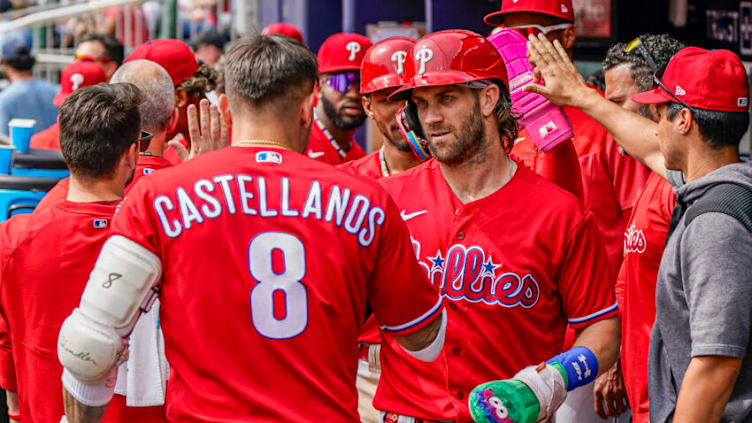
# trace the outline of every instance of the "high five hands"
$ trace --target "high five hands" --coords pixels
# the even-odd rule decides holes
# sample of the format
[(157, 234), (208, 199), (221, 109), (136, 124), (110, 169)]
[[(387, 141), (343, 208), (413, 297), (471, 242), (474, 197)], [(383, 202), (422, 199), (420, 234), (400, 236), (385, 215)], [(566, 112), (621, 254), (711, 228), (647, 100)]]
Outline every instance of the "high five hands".
[(229, 133), (228, 126), (220, 114), (217, 106), (212, 104), (207, 99), (202, 99), (199, 104), (200, 114), (195, 105), (188, 106), (187, 113), (187, 122), (189, 130), (190, 144), (190, 152), (179, 141), (171, 141), (167, 143), (175, 149), (180, 159), (184, 162), (202, 154), (229, 146)]
[(542, 33), (537, 36), (533, 35), (529, 36), (527, 45), (530, 62), (534, 69), (535, 80), (546, 85), (529, 84), (524, 87), (524, 91), (541, 94), (559, 106), (569, 106), (578, 107), (580, 101), (595, 90), (590, 88), (575, 67), (566, 51), (557, 39), (552, 44)]

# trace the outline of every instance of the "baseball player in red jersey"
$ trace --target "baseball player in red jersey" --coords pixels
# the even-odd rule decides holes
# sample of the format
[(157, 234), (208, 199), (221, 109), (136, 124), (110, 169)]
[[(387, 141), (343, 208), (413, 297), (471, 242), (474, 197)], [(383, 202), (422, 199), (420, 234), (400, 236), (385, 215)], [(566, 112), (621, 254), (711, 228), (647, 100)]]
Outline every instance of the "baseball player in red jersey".
[[(602, 126), (577, 109), (570, 107), (564, 107), (564, 111), (572, 124), (575, 136), (573, 142), (579, 158), (583, 182), (585, 206), (592, 211), (597, 225), (602, 236), (612, 270), (616, 274), (622, 261), (622, 236), (635, 199), (647, 180), (648, 172), (647, 168), (632, 158), (624, 154)], [(485, 16), (485, 22), (491, 25), (501, 25), (518, 30), (524, 35), (542, 33), (551, 40), (558, 39), (571, 58), (571, 50), (576, 38), (573, 0), (528, 0), (522, 1), (502, 0), (500, 11)]]
[(314, 111), (314, 120), (309, 143), (305, 152), (308, 157), (334, 165), (362, 158), (366, 155), (364, 151), (355, 141), (353, 137), (354, 131), (363, 124), (367, 117), (361, 104), (360, 83), (361, 79), (360, 70), (361, 64), (366, 52), (373, 45), (367, 37), (353, 33), (337, 33), (326, 39), (320, 48), (317, 55), (320, 75), (317, 96), (317, 101)]
[[(140, 178), (154, 171), (172, 166), (170, 162), (163, 157), (163, 152), (166, 146), (167, 134), (174, 127), (177, 120), (177, 110), (174, 105), (174, 99), (171, 79), (165, 69), (156, 63), (145, 60), (139, 60), (130, 64), (126, 64), (119, 68), (113, 76), (111, 81), (118, 82), (129, 82), (135, 84), (144, 94), (144, 100), (142, 104), (142, 129), (150, 133), (152, 137), (146, 151), (142, 152), (132, 181), (126, 188), (126, 195)], [(66, 199), (70, 183), (70, 178), (64, 178), (46, 194), (37, 206), (36, 212), (41, 212)]]
[[(358, 422), (357, 393), (353, 385), (357, 364), (357, 340), (368, 299), (381, 329), (392, 333), (411, 356), (428, 362), (435, 360), (442, 348), (446, 323), (441, 299), (415, 260), (407, 230), (390, 196), (373, 181), (355, 177), (301, 155), (307, 143), (312, 120), (313, 87), (318, 76), (316, 59), (303, 45), (280, 35), (259, 35), (238, 39), (227, 52), (225, 72), (228, 100), (222, 100), (223, 116), (233, 123), (235, 146), (207, 154), (180, 166), (160, 171), (143, 179), (125, 201), (112, 225), (112, 236), (103, 247), (79, 305), (62, 326), (57, 351), (64, 368), (66, 413), (70, 422), (97, 421), (112, 391), (110, 383), (124, 343), (140, 312), (148, 309), (157, 291), (161, 293), (160, 318), (170, 370), (167, 407), (169, 421)], [(228, 246), (242, 252), (227, 255)]]
[[(478, 384), (494, 378), (508, 378), (526, 366), (539, 363), (560, 352), (567, 323), (577, 329), (576, 345), (587, 351), (589, 371), (583, 373), (583, 383), (592, 381), (598, 370), (610, 367), (618, 354), (618, 323), (609, 267), (589, 211), (585, 211), (575, 197), (507, 157), (504, 149), (517, 137), (517, 125), (511, 114), (505, 67), (497, 51), (482, 35), (460, 30), (433, 33), (419, 40), (407, 55), (406, 84), (391, 97), (408, 98), (416, 104), (418, 117), (434, 159), (401, 174), (379, 180), (397, 203), (408, 226), (422, 268), (449, 303), (445, 353), (449, 371), (449, 389), (461, 408), (459, 421), (469, 421), (467, 395)], [(437, 383), (429, 376), (443, 371), (436, 362), (429, 365), (405, 361), (382, 350), (383, 367), (395, 365), (405, 371), (399, 375), (419, 386)], [(383, 374), (374, 404), (379, 409), (388, 410), (389, 404), (380, 397), (382, 385), (386, 382)], [(432, 195), (415, 196), (415, 186)]]
[[(638, 197), (624, 235), (624, 259), (616, 284), (616, 296), (621, 310), (622, 338), (621, 369), (613, 368), (609, 376), (596, 381), (596, 409), (602, 417), (615, 416), (625, 411), (622, 400), (626, 392), (632, 413), (632, 421), (638, 423), (649, 423), (648, 372), (648, 353), (651, 333), (655, 318), (655, 291), (658, 271), (674, 206), (676, 202), (672, 186), (655, 172), (651, 172), (646, 185)], [(668, 35), (648, 35), (639, 36), (638, 41), (627, 44), (619, 43), (610, 48), (603, 62), (606, 84), (606, 98), (620, 105), (625, 109), (657, 122), (658, 118), (651, 108), (634, 102), (630, 99), (632, 95), (651, 90), (653, 86), (653, 74), (664, 67), (672, 56), (685, 46)], [(621, 377), (619, 371), (623, 372), (624, 388), (618, 390)]]
[[(53, 99), (53, 103), (59, 107), (67, 97), (74, 91), (79, 88), (100, 83), (107, 83), (107, 78), (103, 69), (95, 63), (87, 61), (76, 61), (66, 66), (61, 73), (60, 82), (61, 89)], [(35, 148), (60, 150), (60, 145), (58, 140), (59, 134), (59, 121), (48, 128), (32, 136), (30, 142), (30, 148)]]
[(404, 101), (389, 101), (388, 96), (403, 84), (404, 66), (408, 50), (416, 41), (405, 37), (392, 37), (376, 43), (366, 51), (360, 70), (362, 103), (366, 115), (373, 120), (385, 140), (380, 150), (370, 154), (363, 158), (345, 163), (339, 168), (361, 175), (377, 179), (401, 172), (420, 164), (409, 144), (400, 133), (395, 119), (396, 113), (405, 105)]
[(84, 279), (94, 264), (99, 250), (107, 238), (112, 217), (122, 197), (125, 185), (133, 177), (139, 150), (139, 91), (131, 84), (113, 84), (81, 88), (70, 95), (60, 109), (60, 141), (63, 155), (71, 171), (71, 184), (68, 199), (43, 212), (16, 216), (0, 225), (0, 312), (7, 325), (8, 333), (0, 337), (3, 343), (0, 353), (0, 380), (4, 389), (18, 393), (21, 421), (58, 423), (63, 415), (60, 377), (62, 369), (55, 354), (58, 332), (64, 320), (77, 304), (84, 289)]
[[(351, 161), (338, 166), (342, 170), (375, 179), (390, 176), (420, 164), (407, 141), (403, 138), (396, 123), (395, 117), (398, 111), (405, 105), (405, 101), (389, 101), (387, 97), (404, 83), (404, 67), (408, 51), (416, 40), (402, 37), (393, 37), (374, 44), (366, 53), (361, 66), (363, 105), (365, 112), (375, 123), (385, 140), (380, 150), (358, 160)], [(358, 407), (361, 421), (367, 423), (375, 423), (379, 421), (379, 413), (372, 404), (382, 370), (380, 362), (381, 335), (374, 317), (370, 317), (366, 323), (359, 339), (360, 355), (357, 384), (359, 399)], [(443, 411), (434, 401), (426, 401), (426, 395), (417, 395), (406, 400), (408, 410), (396, 406), (391, 410), (408, 413), (410, 409), (421, 408), (427, 413), (439, 413), (451, 410), (451, 405), (448, 401)], [(446, 398), (446, 390), (440, 393)], [(389, 372), (389, 368), (382, 371)]]

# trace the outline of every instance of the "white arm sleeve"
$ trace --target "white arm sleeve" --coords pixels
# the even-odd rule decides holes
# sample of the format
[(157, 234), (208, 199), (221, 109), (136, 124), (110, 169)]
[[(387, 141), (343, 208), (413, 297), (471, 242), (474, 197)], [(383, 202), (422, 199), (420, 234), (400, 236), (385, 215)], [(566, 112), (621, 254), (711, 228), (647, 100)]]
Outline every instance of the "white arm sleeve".
[(443, 309), (440, 317), (442, 320), (439, 330), (435, 338), (427, 347), (417, 351), (413, 351), (403, 348), (410, 355), (419, 360), (426, 362), (432, 362), (438, 357), (443, 347), (445, 338), (445, 334), (447, 322), (446, 309)]
[(161, 262), (155, 254), (138, 244), (124, 237), (116, 235), (109, 238), (103, 246), (82, 296), (80, 304), (64, 322), (61, 328), (58, 340), (58, 357), (62, 365), (77, 379), (83, 382), (94, 382), (105, 378), (119, 361), (127, 339), (140, 313), (148, 311), (159, 292), (156, 286), (162, 271)]

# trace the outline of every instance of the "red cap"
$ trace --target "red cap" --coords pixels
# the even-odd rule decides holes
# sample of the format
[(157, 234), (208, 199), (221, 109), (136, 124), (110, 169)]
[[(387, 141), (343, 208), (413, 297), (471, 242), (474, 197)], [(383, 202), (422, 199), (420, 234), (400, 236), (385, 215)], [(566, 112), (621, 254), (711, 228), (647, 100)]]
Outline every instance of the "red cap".
[(105, 73), (101, 66), (91, 61), (77, 61), (68, 65), (62, 70), (60, 82), (60, 90), (53, 99), (54, 106), (60, 106), (69, 95), (78, 88), (107, 82), (107, 78)]
[(394, 100), (407, 98), (412, 90), (420, 87), (450, 85), (479, 80), (498, 80), (508, 87), (508, 80), (506, 68), (502, 58), (493, 44), (481, 35), (471, 31), (463, 30), (446, 30), (429, 34), (418, 40), (408, 53), (408, 57), (405, 66), (405, 85), (389, 97)]
[(304, 43), (302, 34), (297, 27), (292, 24), (284, 22), (279, 23), (271, 24), (267, 26), (263, 29), (262, 34), (265, 35), (278, 34), (286, 36), (296, 40), (301, 43)]
[[(749, 107), (749, 83), (745, 69), (739, 57), (729, 50), (718, 50), (710, 51), (696, 47), (689, 47), (681, 50), (672, 57), (667, 66), (661, 81), (679, 100), (694, 108), (726, 112), (747, 112)], [(669, 102), (678, 102), (674, 97), (660, 86), (648, 91), (636, 94), (631, 97), (634, 102), (642, 104), (659, 104)]]
[(575, 21), (573, 4), (572, 0), (502, 0), (500, 11), (489, 14), (485, 16), (484, 21), (490, 25), (499, 25), (503, 24), (505, 16), (512, 13), (518, 13), (522, 12), (531, 13), (537, 13), (565, 20), (574, 23)]
[(411, 47), (415, 44), (416, 40), (404, 37), (391, 37), (377, 43), (367, 50), (361, 66), (361, 94), (365, 94), (389, 88), (399, 87), (404, 84), (405, 67), (408, 51)]
[(153, 61), (160, 65), (165, 69), (172, 79), (174, 87), (178, 85), (194, 75), (199, 66), (198, 61), (188, 45), (185, 42), (174, 39), (155, 39), (146, 42), (135, 48), (125, 61), (125, 63), (135, 60), (143, 59)]
[(367, 50), (372, 46), (372, 42), (366, 37), (362, 35), (354, 33), (336, 33), (326, 39), (319, 49), (317, 56), (320, 74), (354, 70), (360, 70), (361, 64)]

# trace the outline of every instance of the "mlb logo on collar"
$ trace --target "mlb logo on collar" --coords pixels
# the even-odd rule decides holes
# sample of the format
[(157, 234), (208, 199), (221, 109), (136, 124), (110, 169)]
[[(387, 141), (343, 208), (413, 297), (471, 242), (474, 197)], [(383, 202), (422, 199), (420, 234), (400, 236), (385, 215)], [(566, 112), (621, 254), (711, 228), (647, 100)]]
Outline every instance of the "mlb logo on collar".
[(282, 155), (276, 152), (270, 151), (261, 151), (257, 152), (255, 158), (257, 163), (267, 163), (282, 164)]
[(94, 219), (93, 222), (93, 227), (97, 229), (103, 229), (107, 227), (108, 225), (108, 219)]

